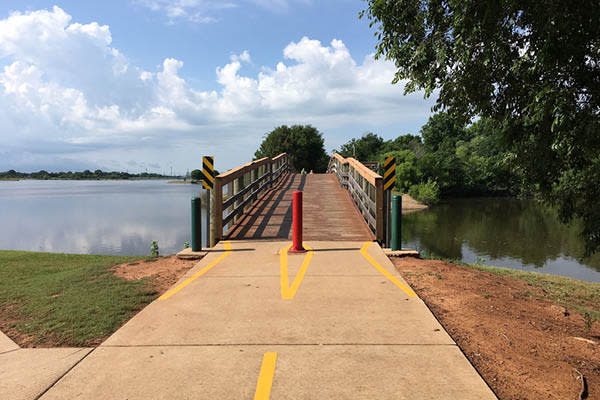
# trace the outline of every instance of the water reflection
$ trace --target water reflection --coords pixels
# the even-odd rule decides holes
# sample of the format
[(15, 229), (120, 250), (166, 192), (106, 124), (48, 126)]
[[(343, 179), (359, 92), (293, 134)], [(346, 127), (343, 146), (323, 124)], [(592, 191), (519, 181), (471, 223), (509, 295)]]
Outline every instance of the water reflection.
[(450, 201), (426, 211), (403, 215), (403, 242), (405, 246), (427, 251), (436, 255), (460, 260), (471, 263), (481, 259), (487, 264), (558, 274), (593, 281), (600, 281), (600, 255), (582, 259), (584, 248), (583, 242), (578, 237), (579, 227), (575, 224), (568, 226), (561, 224), (553, 211), (531, 200), (503, 199), (463, 199)]
[[(169, 254), (181, 250), (185, 242), (190, 242), (190, 199), (201, 192), (199, 185), (185, 185), (169, 184), (164, 181), (20, 181), (16, 182), (0, 182), (0, 248), (37, 251), (104, 254), (149, 255), (151, 240), (157, 240), (162, 254)], [(203, 240), (207, 236), (203, 229)]]

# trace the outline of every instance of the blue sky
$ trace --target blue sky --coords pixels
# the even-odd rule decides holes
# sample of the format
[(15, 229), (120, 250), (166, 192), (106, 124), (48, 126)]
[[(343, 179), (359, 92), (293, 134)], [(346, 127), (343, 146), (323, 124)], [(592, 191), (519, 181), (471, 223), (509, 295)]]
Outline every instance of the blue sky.
[(97, 169), (165, 172), (172, 167), (177, 173), (198, 167), (201, 155), (214, 155), (217, 169), (224, 170), (250, 160), (265, 133), (282, 124), (312, 124), (324, 134), (327, 151), (370, 130), (388, 139), (404, 133), (416, 133), (429, 116), (432, 99), (424, 100), (421, 92), (403, 97), (403, 84), (390, 85), (395, 70), (392, 62), (373, 59), (375, 40), (366, 20), (358, 20), (358, 13), (366, 4), (359, 0), (244, 0), (216, 1), (194, 0), (48, 1), (3, 1), (0, 5), (0, 137), (4, 144), (0, 150), (0, 169), (34, 170)]

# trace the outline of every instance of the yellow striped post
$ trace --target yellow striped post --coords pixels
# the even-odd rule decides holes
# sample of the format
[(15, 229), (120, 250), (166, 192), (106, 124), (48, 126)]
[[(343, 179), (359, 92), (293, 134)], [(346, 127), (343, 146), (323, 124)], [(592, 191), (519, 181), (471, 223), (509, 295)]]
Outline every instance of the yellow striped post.
[(390, 213), (391, 205), (391, 192), (395, 185), (395, 172), (396, 166), (395, 157), (387, 157), (384, 162), (383, 187), (385, 199), (385, 218), (386, 230), (385, 228), (386, 236), (385, 241), (386, 247), (390, 248), (391, 240), (391, 217)]
[(385, 191), (394, 189), (395, 184), (395, 172), (396, 166), (395, 157), (386, 157), (384, 164), (384, 170), (383, 183)]
[(209, 191), (213, 189), (214, 185), (215, 178), (214, 167), (214, 156), (204, 156), (202, 160), (202, 179), (201, 181), (204, 188)]

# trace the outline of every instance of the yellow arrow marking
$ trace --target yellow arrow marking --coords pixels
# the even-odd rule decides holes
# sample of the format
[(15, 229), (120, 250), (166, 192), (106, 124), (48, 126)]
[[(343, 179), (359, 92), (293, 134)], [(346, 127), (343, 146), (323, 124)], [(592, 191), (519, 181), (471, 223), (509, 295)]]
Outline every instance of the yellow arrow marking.
[(207, 272), (230, 254), (231, 254), (231, 245), (229, 241), (224, 242), (224, 246), (226, 250), (223, 254), (196, 273), (175, 287), (165, 293), (159, 297), (159, 300), (165, 300), (169, 298), (181, 290), (188, 285), (193, 281)]
[(292, 247), (292, 243), (280, 251), (280, 266), (281, 288), (281, 295), (283, 299), (293, 299), (299, 287), (314, 253), (311, 248), (304, 244), (304, 247), (309, 251), (305, 256), (300, 269), (293, 282), (291, 287), (289, 286), (288, 267), (288, 250)]
[(270, 352), (264, 354), (260, 372), (255, 393), (254, 400), (269, 400), (270, 396), (270, 393), (274, 376), (277, 353), (275, 352)]
[(373, 243), (371, 242), (366, 242), (361, 249), (360, 253), (363, 257), (373, 265), (376, 269), (397, 286), (405, 292), (408, 296), (412, 297), (416, 297), (415, 292), (409, 287), (401, 282), (395, 277), (392, 275), (383, 267), (372, 258), (367, 252), (368, 247)]

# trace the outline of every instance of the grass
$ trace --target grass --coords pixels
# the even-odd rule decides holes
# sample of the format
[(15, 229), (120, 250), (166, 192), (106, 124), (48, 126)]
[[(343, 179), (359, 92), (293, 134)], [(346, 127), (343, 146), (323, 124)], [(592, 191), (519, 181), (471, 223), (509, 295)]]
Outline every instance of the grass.
[(147, 285), (147, 281), (129, 281), (118, 277), (113, 274), (109, 267), (120, 263), (140, 261), (140, 257), (58, 254), (15, 251), (0, 251), (0, 317), (2, 324), (19, 332), (31, 336), (34, 343), (42, 343), (63, 346), (85, 346), (111, 334), (136, 312), (155, 298), (158, 294)]
[[(576, 279), (554, 275), (519, 270), (508, 268), (465, 263), (455, 260), (441, 259), (452, 263), (469, 267), (479, 270), (505, 276), (524, 281), (529, 285), (537, 288), (541, 290), (543, 294), (536, 293), (531, 295), (539, 297), (547, 298), (564, 307), (570, 310), (579, 312), (589, 324), (589, 321), (600, 321), (600, 283), (589, 282), (581, 281)], [(427, 257), (433, 259), (440, 259), (442, 258)]]

